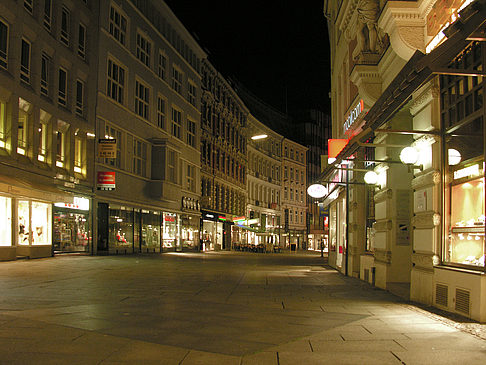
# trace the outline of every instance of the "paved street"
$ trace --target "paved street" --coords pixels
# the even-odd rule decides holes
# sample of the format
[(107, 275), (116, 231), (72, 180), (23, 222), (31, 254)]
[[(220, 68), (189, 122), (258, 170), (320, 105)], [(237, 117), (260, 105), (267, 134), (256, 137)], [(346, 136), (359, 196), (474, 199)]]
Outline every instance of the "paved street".
[(205, 254), (168, 254), (153, 256), (98, 257), (66, 256), (44, 259), (0, 263), (0, 364), (233, 364), (237, 365), (262, 364), (473, 364), (484, 363), (486, 358), (486, 340), (462, 331), (435, 315), (411, 305), (384, 291), (373, 288), (356, 279), (347, 278), (326, 267), (319, 255), (231, 253), (224, 252)]

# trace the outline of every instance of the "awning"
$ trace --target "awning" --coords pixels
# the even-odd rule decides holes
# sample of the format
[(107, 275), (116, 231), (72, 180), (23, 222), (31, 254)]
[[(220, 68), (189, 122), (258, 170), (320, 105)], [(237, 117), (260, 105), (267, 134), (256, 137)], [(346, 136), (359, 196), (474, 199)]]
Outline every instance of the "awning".
[[(393, 117), (409, 100), (413, 92), (435, 75), (436, 71), (446, 69), (452, 60), (458, 55), (473, 41), (476, 34), (483, 34), (486, 21), (486, 0), (477, 0), (461, 11), (460, 16), (455, 22), (444, 31), (448, 39), (428, 54), (417, 51), (406, 64), (386, 89), (364, 117), (365, 121), (362, 132), (352, 138), (345, 148), (336, 156), (336, 163), (339, 163), (357, 151), (359, 147), (359, 143), (363, 143), (374, 136), (374, 132)], [(323, 171), (318, 180), (323, 180), (334, 171), (334, 167), (330, 165)]]

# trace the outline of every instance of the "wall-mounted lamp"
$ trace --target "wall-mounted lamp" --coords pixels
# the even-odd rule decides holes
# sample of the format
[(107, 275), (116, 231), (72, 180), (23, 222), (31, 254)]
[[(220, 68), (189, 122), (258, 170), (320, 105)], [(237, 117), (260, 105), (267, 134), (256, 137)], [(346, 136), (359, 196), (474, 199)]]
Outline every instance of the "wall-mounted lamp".
[(258, 140), (267, 138), (269, 136), (266, 134), (258, 134), (260, 135), (255, 135), (250, 138), (253, 140)]
[(372, 171), (368, 171), (364, 176), (364, 180), (366, 184), (373, 185), (377, 184), (378, 180), (378, 175), (376, 172)]
[(419, 152), (413, 147), (406, 147), (401, 151), (400, 156), (400, 160), (405, 164), (415, 164), (418, 160), (419, 156)]
[(320, 184), (313, 184), (308, 187), (307, 192), (309, 195), (310, 196), (314, 198), (321, 198), (328, 194), (328, 190), (324, 185)]
[(460, 152), (455, 149), (448, 149), (448, 161), (449, 165), (453, 166), (459, 164), (461, 161), (462, 157), (460, 153)]

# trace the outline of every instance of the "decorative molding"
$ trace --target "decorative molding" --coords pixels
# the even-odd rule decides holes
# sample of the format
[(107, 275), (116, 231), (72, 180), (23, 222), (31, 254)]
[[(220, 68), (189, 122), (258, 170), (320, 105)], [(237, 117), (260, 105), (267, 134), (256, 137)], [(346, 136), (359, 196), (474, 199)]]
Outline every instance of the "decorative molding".
[(412, 256), (412, 262), (414, 267), (419, 268), (422, 270), (433, 271), (436, 259), (436, 256), (432, 254), (418, 253), (413, 253)]
[(416, 229), (433, 229), (437, 227), (440, 223), (440, 214), (436, 212), (432, 211), (428, 211), (426, 212), (422, 212), (416, 213), (416, 215), (412, 217), (412, 226)]
[(374, 253), (375, 262), (379, 262), (387, 264), (391, 264), (392, 255), (391, 251), (379, 250), (376, 249)]
[(440, 171), (431, 169), (423, 174), (416, 177), (412, 180), (412, 187), (414, 190), (418, 190), (437, 185), (440, 183)]
[(413, 97), (411, 102), (410, 111), (413, 116), (415, 115), (426, 106), (439, 98), (440, 93), (437, 85), (431, 82), (430, 81), (422, 92), (418, 95)]
[(378, 203), (384, 201), (388, 199), (392, 199), (393, 197), (393, 190), (391, 189), (387, 189), (380, 191), (375, 194), (374, 199), (375, 203)]
[(386, 219), (384, 220), (380, 220), (373, 223), (373, 229), (378, 232), (378, 231), (381, 232), (391, 231), (393, 227), (393, 223), (391, 219)]

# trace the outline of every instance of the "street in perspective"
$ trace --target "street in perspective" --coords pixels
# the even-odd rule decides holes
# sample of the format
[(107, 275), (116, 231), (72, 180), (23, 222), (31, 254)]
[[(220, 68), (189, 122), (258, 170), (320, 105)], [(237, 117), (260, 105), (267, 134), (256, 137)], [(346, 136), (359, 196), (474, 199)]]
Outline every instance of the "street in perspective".
[(7, 262), (0, 265), (0, 364), (233, 364), (237, 365), (266, 364), (482, 364), (486, 356), (486, 326), (458, 318), (444, 317), (355, 278), (346, 277), (329, 267), (320, 253), (288, 253), (266, 254), (243, 252), (217, 252), (213, 253), (176, 253), (160, 255), (133, 255), (110, 257), (78, 256), (57, 256), (53, 258)]

